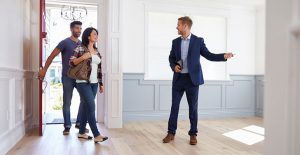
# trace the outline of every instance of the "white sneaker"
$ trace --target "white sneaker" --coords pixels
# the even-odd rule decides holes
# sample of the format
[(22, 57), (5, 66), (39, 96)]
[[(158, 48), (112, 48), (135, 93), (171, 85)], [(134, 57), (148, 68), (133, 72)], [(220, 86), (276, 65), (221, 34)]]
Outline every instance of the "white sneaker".
[(82, 134), (78, 133), (78, 138), (87, 139), (88, 140), (92, 140), (90, 139), (94, 138), (86, 134)]

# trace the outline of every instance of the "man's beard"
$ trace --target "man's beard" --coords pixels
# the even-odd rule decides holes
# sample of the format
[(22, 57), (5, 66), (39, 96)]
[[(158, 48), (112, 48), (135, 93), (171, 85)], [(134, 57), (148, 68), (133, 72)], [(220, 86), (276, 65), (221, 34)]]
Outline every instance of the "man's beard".
[(77, 38), (79, 37), (81, 33), (73, 33), (73, 36)]

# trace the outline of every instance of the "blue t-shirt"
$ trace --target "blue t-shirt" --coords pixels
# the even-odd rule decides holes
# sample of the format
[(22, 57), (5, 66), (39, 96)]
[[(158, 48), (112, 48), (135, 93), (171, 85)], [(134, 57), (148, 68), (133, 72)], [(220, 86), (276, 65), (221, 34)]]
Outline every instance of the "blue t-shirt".
[(74, 50), (77, 46), (81, 44), (81, 41), (75, 42), (70, 38), (67, 38), (63, 40), (57, 45), (56, 49), (57, 48), (61, 51), (62, 65), (62, 75), (67, 75), (67, 72), (70, 66), (69, 65), (69, 61), (71, 56), (73, 56), (74, 52)]

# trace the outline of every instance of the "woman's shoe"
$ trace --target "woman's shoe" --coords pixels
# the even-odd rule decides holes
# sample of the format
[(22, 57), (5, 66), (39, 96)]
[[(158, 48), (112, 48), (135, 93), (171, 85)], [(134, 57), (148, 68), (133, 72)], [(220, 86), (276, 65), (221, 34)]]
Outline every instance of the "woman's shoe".
[(108, 137), (99, 135), (100, 136), (94, 137), (94, 141), (95, 143), (100, 142), (102, 142), (108, 139)]
[(82, 134), (78, 133), (78, 138), (89, 140), (90, 140), (94, 137), (92, 137), (86, 134)]
[[(75, 127), (77, 129), (81, 128), (80, 127), (80, 125), (76, 124)], [(85, 128), (85, 133), (89, 133), (89, 129)]]

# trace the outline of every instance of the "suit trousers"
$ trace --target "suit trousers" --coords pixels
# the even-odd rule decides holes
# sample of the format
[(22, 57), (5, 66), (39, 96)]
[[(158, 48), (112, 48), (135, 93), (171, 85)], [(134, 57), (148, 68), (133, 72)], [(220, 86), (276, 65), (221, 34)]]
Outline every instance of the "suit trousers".
[(185, 91), (186, 97), (188, 102), (189, 110), (190, 129), (188, 133), (190, 135), (197, 135), (198, 129), (197, 130), (198, 116), (198, 101), (199, 85), (194, 85), (191, 80), (189, 73), (185, 74), (179, 74), (179, 76), (176, 81), (173, 81), (172, 90), (172, 103), (170, 115), (168, 123), (168, 133), (174, 134), (175, 135), (176, 133), (178, 117), (180, 102)]

